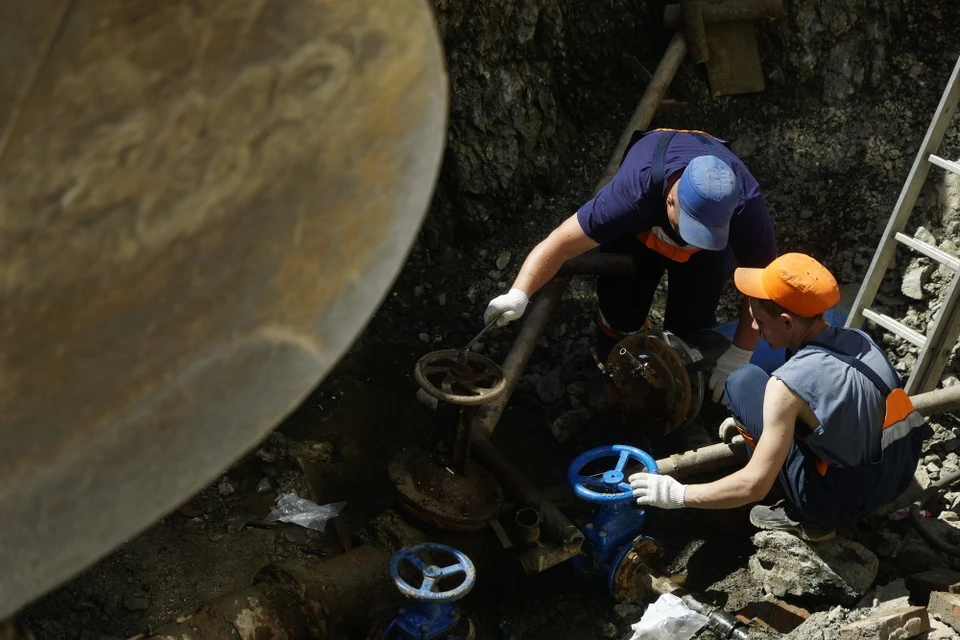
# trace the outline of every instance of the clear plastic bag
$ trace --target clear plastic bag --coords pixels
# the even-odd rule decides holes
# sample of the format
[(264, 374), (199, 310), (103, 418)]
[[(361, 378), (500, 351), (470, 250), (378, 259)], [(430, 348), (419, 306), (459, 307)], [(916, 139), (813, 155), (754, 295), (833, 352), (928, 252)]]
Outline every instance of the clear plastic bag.
[(667, 593), (662, 595), (646, 609), (640, 621), (632, 626), (634, 633), (630, 640), (690, 640), (708, 621), (707, 617), (688, 608), (681, 599), (672, 594)]
[(294, 492), (280, 494), (277, 498), (274, 506), (266, 517), (266, 521), (278, 521), (291, 523), (320, 532), (324, 532), (327, 521), (337, 516), (344, 507), (347, 502), (332, 503), (321, 506), (307, 499), (301, 498)]

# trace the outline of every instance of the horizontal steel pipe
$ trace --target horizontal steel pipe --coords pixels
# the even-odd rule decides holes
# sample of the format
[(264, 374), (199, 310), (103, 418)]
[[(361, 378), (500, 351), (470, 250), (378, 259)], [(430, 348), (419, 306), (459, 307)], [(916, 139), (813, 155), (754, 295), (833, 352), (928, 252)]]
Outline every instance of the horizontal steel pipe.
[(911, 400), (916, 410), (921, 414), (925, 416), (929, 416), (947, 412), (960, 411), (960, 386), (955, 386), (947, 388), (939, 389), (911, 396)]
[[(786, 14), (782, 0), (705, 0), (701, 5), (701, 16), (704, 24), (711, 24), (762, 19), (773, 19), (782, 17)], [(681, 4), (668, 4), (664, 10), (664, 23), (667, 28), (673, 30), (679, 29), (684, 26), (683, 15)]]
[[(747, 448), (744, 440), (741, 436), (737, 436), (729, 443), (720, 443), (703, 447), (656, 460), (660, 475), (668, 475), (679, 479), (702, 473), (706, 473), (747, 462)], [(637, 468), (633, 472), (641, 470)]]
[(558, 276), (583, 275), (630, 275), (638, 272), (636, 261), (632, 255), (613, 253), (604, 253), (597, 251), (591, 251), (566, 261), (558, 272)]

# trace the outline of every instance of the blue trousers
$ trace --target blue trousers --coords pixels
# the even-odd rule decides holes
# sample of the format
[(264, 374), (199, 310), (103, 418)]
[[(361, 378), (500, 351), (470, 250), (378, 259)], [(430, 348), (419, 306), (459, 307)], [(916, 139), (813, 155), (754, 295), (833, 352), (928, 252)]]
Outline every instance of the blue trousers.
[[(789, 502), (806, 518), (830, 527), (843, 526), (855, 523), (898, 496), (907, 486), (912, 478), (924, 439), (929, 436), (929, 428), (915, 429), (910, 436), (903, 438), (887, 448), (882, 462), (849, 468), (829, 467), (825, 475), (816, 469), (817, 458), (802, 441), (802, 435), (809, 432), (809, 427), (799, 422), (795, 428), (795, 437), (778, 478)], [(765, 389), (770, 376), (756, 365), (746, 365), (733, 372), (726, 381), (725, 396), (728, 409), (756, 443), (763, 433), (763, 401)], [(752, 456), (752, 447), (748, 447), (748, 453)]]

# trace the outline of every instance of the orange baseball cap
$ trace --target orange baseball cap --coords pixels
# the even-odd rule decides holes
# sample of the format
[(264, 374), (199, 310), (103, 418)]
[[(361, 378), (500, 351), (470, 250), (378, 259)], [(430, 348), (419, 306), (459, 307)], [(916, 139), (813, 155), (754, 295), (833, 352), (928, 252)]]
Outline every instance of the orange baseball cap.
[(826, 311), (840, 300), (840, 291), (834, 276), (821, 264), (810, 256), (799, 253), (787, 253), (777, 258), (765, 268), (737, 268), (733, 276), (737, 289), (749, 297), (770, 300), (801, 317), (814, 317)]

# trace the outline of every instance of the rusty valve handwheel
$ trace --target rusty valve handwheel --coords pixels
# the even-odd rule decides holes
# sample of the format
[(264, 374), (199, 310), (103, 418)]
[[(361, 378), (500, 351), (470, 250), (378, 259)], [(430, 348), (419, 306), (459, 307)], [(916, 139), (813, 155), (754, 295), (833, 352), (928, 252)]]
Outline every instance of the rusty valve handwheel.
[(414, 370), (414, 377), (422, 389), (430, 395), (440, 400), (451, 404), (469, 406), (481, 405), (491, 402), (501, 395), (506, 389), (506, 380), (500, 367), (495, 362), (484, 356), (455, 349), (447, 349), (429, 353), (423, 356), (417, 363)]

